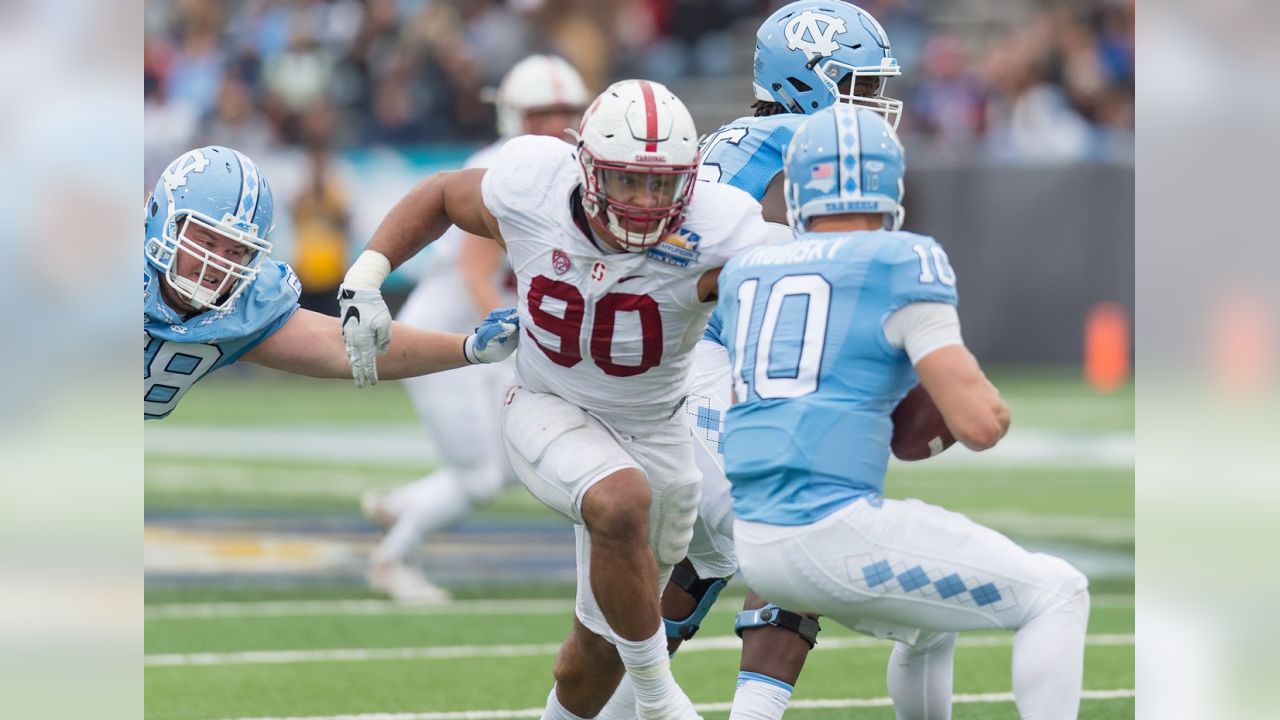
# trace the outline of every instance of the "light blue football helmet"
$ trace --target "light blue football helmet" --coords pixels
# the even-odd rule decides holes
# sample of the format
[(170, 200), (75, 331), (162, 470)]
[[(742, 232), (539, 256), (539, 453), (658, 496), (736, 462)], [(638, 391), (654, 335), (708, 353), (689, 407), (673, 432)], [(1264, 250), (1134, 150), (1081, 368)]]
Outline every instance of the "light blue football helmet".
[[(875, 18), (857, 6), (838, 0), (800, 0), (784, 6), (768, 17), (758, 29), (754, 65), (754, 93), (758, 100), (781, 103), (790, 113), (811, 114), (839, 101), (869, 108), (882, 114), (895, 130), (902, 111), (902, 101), (883, 96), (886, 79), (901, 75), (897, 60), (892, 56), (888, 36)], [(859, 76), (877, 78), (875, 91), (869, 96), (854, 95)], [(851, 73), (845, 93), (840, 90), (840, 83)]]
[(785, 179), (784, 190), (789, 222), (797, 232), (807, 232), (810, 220), (819, 216), (855, 213), (884, 214), (886, 229), (899, 230), (905, 213), (902, 203), (905, 190), (903, 148), (894, 130), (880, 114), (865, 108), (837, 104), (819, 111), (801, 124), (788, 147), (784, 161)]
[[(252, 281), (273, 246), (266, 239), (272, 227), (274, 207), (271, 189), (252, 160), (237, 151), (223, 146), (208, 146), (188, 151), (169, 164), (157, 182), (145, 206), (145, 255), (149, 263), (161, 272), (169, 285), (195, 310), (226, 310)], [(208, 233), (192, 232), (198, 227), (234, 241), (224, 256), (208, 245)], [(199, 264), (183, 263), (187, 271), (179, 273), (179, 255), (192, 257)]]

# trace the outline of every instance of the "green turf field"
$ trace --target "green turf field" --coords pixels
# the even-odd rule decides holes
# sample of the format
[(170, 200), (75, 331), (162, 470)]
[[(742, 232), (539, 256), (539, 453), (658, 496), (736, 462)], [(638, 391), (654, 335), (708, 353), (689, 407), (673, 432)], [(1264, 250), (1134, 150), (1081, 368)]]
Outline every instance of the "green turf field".
[[(298, 439), (351, 429), (412, 437), (416, 420), (398, 384), (386, 383), (367, 389), (254, 373), (217, 376), (194, 390), (170, 420), (148, 424), (147, 513), (146, 715), (150, 719), (345, 718), (352, 720), (461, 720), (468, 718), (536, 717), (549, 688), (555, 647), (568, 629), (571, 588), (559, 582), (455, 583), (459, 602), (442, 609), (403, 608), (370, 595), (351, 568), (376, 536), (363, 526), (354, 502), (364, 488), (406, 483), (430, 466), (414, 458), (373, 461), (264, 456), (247, 452), (233, 430), (268, 431)], [(1113, 445), (1132, 444), (1133, 390), (1096, 397), (1067, 373), (993, 373), (1013, 408), (1015, 436), (1026, 438), (1027, 458), (998, 465), (895, 465), (887, 485), (888, 495), (919, 497), (968, 514), (1030, 545), (1061, 552), (1090, 572), (1094, 596), (1086, 660), (1084, 718), (1128, 718), (1134, 715), (1133, 494), (1131, 460), (1117, 463)], [(828, 623), (802, 677), (787, 716), (799, 718), (892, 718), (883, 677), (889, 646)], [(737, 598), (727, 591), (700, 633), (674, 659), (675, 675), (708, 718), (726, 718), (737, 670), (737, 643), (730, 628)], [(956, 718), (1017, 718), (1009, 693), (1010, 634), (964, 634), (956, 658)], [(487, 527), (555, 525), (548, 513), (517, 486), (472, 519)], [(208, 572), (201, 562), (223, 569), (266, 553), (276, 563), (262, 581), (254, 572)], [(161, 430), (216, 438), (184, 452), (161, 448)], [(451, 537), (447, 554), (485, 551), (473, 537)], [(298, 546), (244, 539), (258, 534), (299, 539)], [(340, 571), (331, 573), (325, 552), (334, 555)], [(288, 535), (294, 526), (308, 527), (305, 535)], [(287, 562), (297, 552), (297, 573)]]

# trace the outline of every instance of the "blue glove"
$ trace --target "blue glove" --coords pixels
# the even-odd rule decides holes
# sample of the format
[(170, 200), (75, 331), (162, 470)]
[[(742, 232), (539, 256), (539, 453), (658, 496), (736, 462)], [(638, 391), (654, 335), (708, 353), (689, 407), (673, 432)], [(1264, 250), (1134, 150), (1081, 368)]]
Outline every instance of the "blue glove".
[(465, 338), (463, 351), (466, 359), (471, 364), (500, 362), (510, 356), (517, 347), (519, 338), (519, 320), (516, 308), (509, 307), (492, 310), (476, 329), (475, 333)]

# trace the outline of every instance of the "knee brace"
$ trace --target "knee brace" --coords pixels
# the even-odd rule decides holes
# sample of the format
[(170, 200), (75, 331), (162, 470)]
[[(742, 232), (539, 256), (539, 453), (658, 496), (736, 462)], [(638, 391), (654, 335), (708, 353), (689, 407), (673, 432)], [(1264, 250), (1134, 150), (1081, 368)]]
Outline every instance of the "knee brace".
[(668, 638), (686, 640), (693, 637), (723, 588), (727, 585), (729, 578), (700, 579), (697, 575), (681, 565), (676, 565), (673, 569), (671, 581), (698, 601), (695, 609), (683, 620), (672, 620), (664, 617), (663, 621)]
[(736, 635), (741, 638), (744, 630), (767, 626), (774, 626), (789, 630), (800, 636), (812, 649), (816, 644), (817, 635), (821, 628), (816, 619), (801, 615), (781, 608), (773, 604), (768, 604), (760, 608), (740, 611), (736, 616), (734, 630)]

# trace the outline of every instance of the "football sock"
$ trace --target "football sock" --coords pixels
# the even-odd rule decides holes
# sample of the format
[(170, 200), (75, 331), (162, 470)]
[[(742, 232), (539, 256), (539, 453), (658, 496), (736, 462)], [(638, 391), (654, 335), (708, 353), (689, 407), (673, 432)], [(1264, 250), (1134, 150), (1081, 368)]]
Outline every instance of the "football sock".
[(683, 694), (676, 684), (671, 672), (667, 648), (667, 639), (664, 626), (660, 623), (654, 635), (645, 640), (631, 641), (615, 636), (615, 644), (621, 659), (631, 677), (637, 704), (650, 707), (665, 705), (668, 699)]
[(1023, 720), (1049, 720), (1072, 719), (1077, 717), (1082, 689), (1084, 646), (1090, 602), (1087, 590), (1080, 591), (1034, 618), (1015, 633), (1013, 648), (1013, 689), (1018, 710)]
[(405, 559), (416, 549), (426, 535), (449, 524), (462, 517), (470, 507), (470, 500), (459, 485), (453, 472), (448, 469), (442, 469), (411, 484), (406, 490), (407, 502), (397, 521), (373, 553), (373, 559), (381, 561)]
[(597, 716), (596, 720), (633, 720), (637, 717), (635, 705), (635, 694), (629, 674), (624, 674), (615, 692)]
[(553, 685), (548, 697), (546, 708), (542, 716), (542, 720), (586, 720), (574, 714), (563, 707), (557, 697), (556, 692), (556, 687)]
[(927, 646), (913, 648), (901, 643), (895, 643), (888, 663), (887, 678), (888, 689), (894, 705), (897, 720), (948, 720), (951, 715), (954, 652), (956, 640), (956, 633), (944, 633)]
[(729, 720), (781, 720), (794, 689), (792, 685), (768, 676), (751, 672), (740, 672), (730, 714)]

